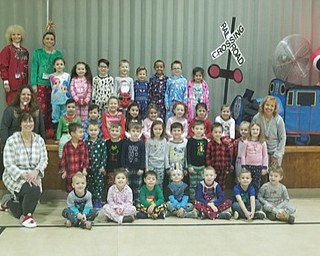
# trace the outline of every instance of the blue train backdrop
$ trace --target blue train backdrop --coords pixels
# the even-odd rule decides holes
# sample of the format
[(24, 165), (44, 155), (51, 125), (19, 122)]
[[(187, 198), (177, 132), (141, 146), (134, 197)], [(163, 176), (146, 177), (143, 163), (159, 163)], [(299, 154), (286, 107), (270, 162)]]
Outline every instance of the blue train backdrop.
[[(293, 84), (279, 79), (273, 79), (269, 85), (269, 94), (276, 97), (280, 107), (279, 109), (279, 113), (283, 118), (285, 123), (287, 136), (287, 145), (320, 145), (320, 86), (313, 86)], [(258, 111), (259, 105), (262, 99), (252, 99), (253, 91), (247, 90), (243, 96), (240, 95), (236, 96), (231, 105), (232, 113), (238, 127), (242, 120), (245, 120), (250, 122), (252, 118)]]
[[(288, 145), (320, 145), (320, 85), (305, 85), (299, 84), (301, 80), (307, 76), (311, 66), (318, 72), (320, 72), (320, 47), (311, 53), (311, 46), (307, 39), (297, 33), (286, 37), (279, 42), (275, 50), (273, 61), (273, 70), (276, 78), (271, 81), (269, 85), (268, 94), (276, 97), (279, 105), (279, 113), (285, 122)], [(242, 120), (251, 121), (252, 117), (258, 112), (259, 106), (262, 99), (252, 99), (253, 91), (247, 89), (243, 96), (236, 96), (231, 105), (232, 114), (238, 128)]]

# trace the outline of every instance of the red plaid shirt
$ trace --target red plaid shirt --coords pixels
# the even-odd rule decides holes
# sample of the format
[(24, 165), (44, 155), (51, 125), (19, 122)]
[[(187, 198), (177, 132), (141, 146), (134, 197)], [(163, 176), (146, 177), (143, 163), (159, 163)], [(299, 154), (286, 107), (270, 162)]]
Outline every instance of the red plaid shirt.
[(82, 172), (84, 168), (88, 169), (89, 164), (89, 160), (88, 151), (86, 145), (83, 141), (79, 141), (77, 147), (75, 148), (70, 140), (64, 145), (63, 150), (62, 157), (60, 161), (61, 169), (62, 171), (66, 171), (67, 175), (67, 178), (71, 178), (76, 172), (80, 171)]
[(220, 144), (213, 140), (210, 141), (207, 146), (206, 155), (206, 164), (207, 166), (211, 166), (218, 170), (223, 170), (228, 171), (230, 170), (231, 160), (231, 152), (230, 147), (232, 147), (232, 143), (229, 143), (228, 140), (223, 137)]

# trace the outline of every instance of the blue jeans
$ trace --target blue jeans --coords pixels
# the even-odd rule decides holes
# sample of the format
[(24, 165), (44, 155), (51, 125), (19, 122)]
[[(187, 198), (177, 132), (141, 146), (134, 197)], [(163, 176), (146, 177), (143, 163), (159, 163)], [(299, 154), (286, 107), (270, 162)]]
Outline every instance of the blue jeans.
[[(241, 218), (245, 218), (246, 220), (246, 217), (240, 206), (241, 205), (237, 202), (233, 202), (232, 206), (232, 210), (233, 212), (236, 211), (239, 213), (239, 217)], [(260, 202), (257, 200), (255, 200), (255, 211), (258, 211), (262, 209)], [(250, 205), (245, 205), (248, 211), (251, 211), (251, 209)]]

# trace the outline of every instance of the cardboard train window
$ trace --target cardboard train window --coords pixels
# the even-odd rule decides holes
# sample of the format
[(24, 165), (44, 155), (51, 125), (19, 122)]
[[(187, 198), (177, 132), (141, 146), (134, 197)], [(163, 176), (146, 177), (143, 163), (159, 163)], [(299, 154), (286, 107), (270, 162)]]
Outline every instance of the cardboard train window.
[(311, 91), (313, 92), (297, 92), (297, 105), (302, 106), (315, 106), (316, 102), (316, 95), (315, 91)]
[(288, 106), (292, 106), (293, 104), (293, 93), (294, 92), (290, 91), (287, 96), (287, 104)]

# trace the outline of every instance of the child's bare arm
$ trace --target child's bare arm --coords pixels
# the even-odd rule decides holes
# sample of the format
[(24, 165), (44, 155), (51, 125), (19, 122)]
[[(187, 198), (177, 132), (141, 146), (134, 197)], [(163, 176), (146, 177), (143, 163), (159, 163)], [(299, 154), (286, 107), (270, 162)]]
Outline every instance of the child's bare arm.
[(250, 216), (250, 214), (245, 205), (240, 195), (236, 195), (235, 198), (236, 196), (237, 201), (239, 204), (241, 209), (247, 218), (247, 219), (251, 219)]
[(250, 196), (250, 200), (251, 212), (252, 218), (254, 216), (255, 210), (255, 196)]

